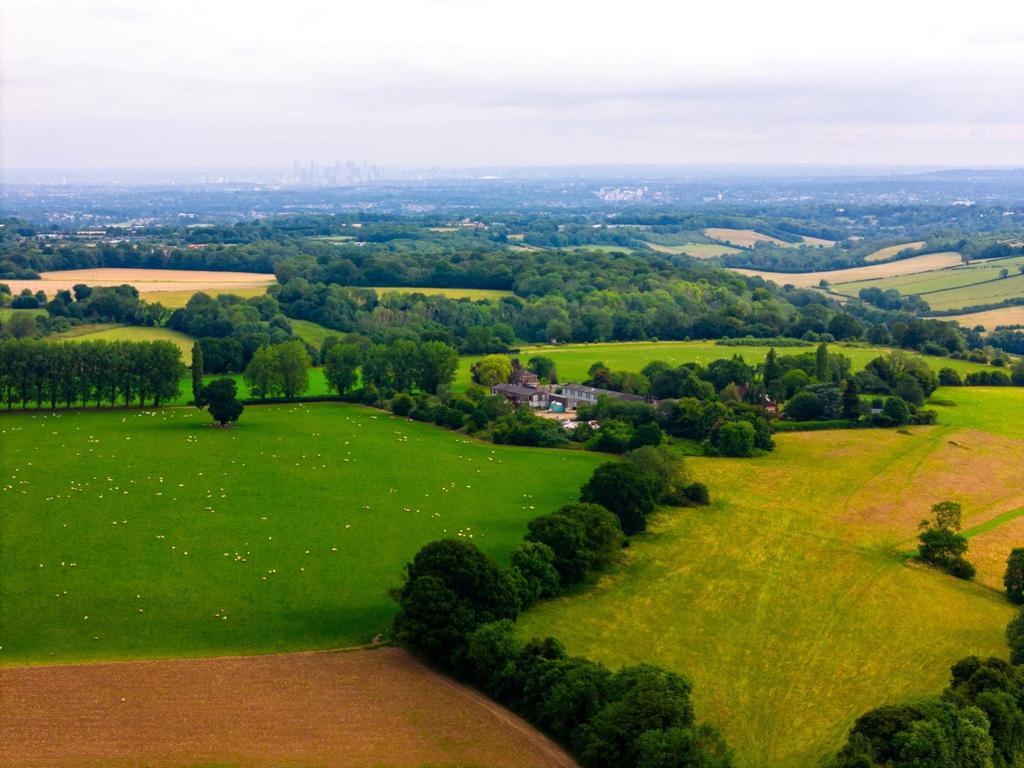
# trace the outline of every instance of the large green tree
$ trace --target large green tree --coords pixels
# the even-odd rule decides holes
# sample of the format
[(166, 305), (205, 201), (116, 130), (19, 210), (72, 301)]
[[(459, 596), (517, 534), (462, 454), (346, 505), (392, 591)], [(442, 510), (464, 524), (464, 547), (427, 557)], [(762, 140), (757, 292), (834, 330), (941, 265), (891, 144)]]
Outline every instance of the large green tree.
[(217, 423), (223, 426), (238, 420), (244, 409), (244, 405), (237, 399), (237, 385), (233, 378), (224, 377), (214, 380), (203, 388), (202, 397), (207, 404), (209, 413)]
[(645, 530), (647, 517), (653, 512), (656, 500), (656, 485), (647, 474), (635, 464), (622, 462), (611, 462), (599, 466), (581, 490), (580, 501), (601, 505), (616, 515), (625, 534), (631, 535)]

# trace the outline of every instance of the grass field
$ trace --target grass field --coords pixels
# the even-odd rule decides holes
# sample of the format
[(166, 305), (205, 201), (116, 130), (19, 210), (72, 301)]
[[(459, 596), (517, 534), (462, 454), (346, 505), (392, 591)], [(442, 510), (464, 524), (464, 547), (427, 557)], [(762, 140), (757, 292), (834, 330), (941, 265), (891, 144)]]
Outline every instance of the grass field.
[(577, 251), (583, 251), (599, 253), (629, 253), (635, 250), (627, 246), (610, 245), (600, 244), (585, 244), (587, 245), (569, 246), (564, 250)]
[(288, 318), (293, 330), (293, 335), (314, 346), (319, 348), (324, 340), (330, 336), (342, 336), (341, 332), (330, 329), (311, 321)]
[(706, 228), (703, 233), (707, 237), (723, 241), (745, 248), (753, 247), (758, 242), (767, 242), (782, 246), (789, 247), (795, 245), (773, 237), (748, 229), (718, 228)]
[(864, 261), (868, 262), (883, 261), (892, 258), (898, 253), (905, 250), (918, 250), (925, 245), (925, 241), (917, 241), (890, 246), (876, 250), (864, 257)]
[(522, 536), (527, 520), (575, 498), (581, 484), (605, 457), (581, 452), (504, 448), (468, 440), (461, 435), (356, 406), (333, 404), (249, 407), (234, 430), (211, 429), (209, 416), (192, 409), (44, 414), (18, 413), (0, 415), (0, 444), (19, 448), (0, 451), (0, 664), (235, 654), (345, 646), (366, 643), (385, 629), (395, 609), (385, 592), (400, 582), (403, 566), (423, 543), (445, 536), (470, 535), (484, 551), (502, 560)]
[(48, 337), (49, 340), (86, 341), (151, 341), (164, 340), (174, 342), (182, 351), (183, 360), (187, 366), (191, 362), (191, 351), (194, 339), (186, 334), (165, 327), (122, 326), (116, 325), (97, 324), (76, 327), (67, 333)]
[[(523, 635), (555, 634), (572, 651), (616, 665), (646, 661), (677, 669), (694, 679), (697, 714), (723, 728), (742, 768), (796, 768), (815, 764), (841, 744), (855, 717), (872, 707), (938, 693), (947, 682), (951, 663), (969, 654), (1006, 656), (1003, 628), (1015, 608), (992, 586), (1012, 543), (1021, 544), (1024, 522), (1012, 513), (1024, 507), (1024, 489), (1018, 480), (1024, 445), (1019, 439), (1024, 413), (1024, 392), (1009, 392), (967, 389), (942, 391), (936, 396), (957, 402), (941, 410), (940, 426), (914, 429), (777, 434), (778, 450), (755, 460), (687, 459), (691, 476), (709, 484), (713, 505), (703, 510), (673, 510), (660, 514), (651, 532), (634, 541), (625, 565), (580, 594), (541, 604), (519, 620)], [(946, 498), (963, 503), (967, 528), (1003, 523), (973, 538), (968, 558), (979, 561), (979, 582), (967, 584), (908, 560), (918, 522), (935, 502)], [(1012, 405), (1013, 424), (999, 424), (999, 435), (984, 431)]]
[(170, 309), (174, 309), (184, 307), (192, 296), (201, 290), (214, 297), (220, 294), (227, 294), (245, 298), (252, 298), (264, 295), (267, 289), (266, 285), (254, 287), (241, 287), (225, 289), (189, 289), (174, 291), (150, 291), (144, 290), (140, 291), (140, 297), (147, 301), (161, 304)]
[(34, 309), (22, 309), (0, 308), (0, 322), (5, 322), (17, 314), (24, 314), (33, 315), (39, 317), (47, 316), (47, 310), (42, 308)]
[(718, 244), (702, 243), (688, 243), (680, 245), (664, 245), (648, 241), (648, 246), (653, 250), (660, 252), (672, 254), (685, 254), (695, 258), (706, 259), (715, 258), (728, 254), (741, 253), (740, 249)]
[(438, 295), (453, 299), (460, 299), (464, 298), (473, 300), (496, 299), (515, 295), (511, 291), (484, 289), (460, 288), (405, 287), (375, 286), (371, 288), (381, 295), (390, 292), (396, 292), (402, 294), (420, 293), (426, 295)]
[[(868, 285), (886, 288), (883, 278), (934, 271), (961, 264), (960, 255), (954, 252), (941, 252), (873, 265), (843, 269), (800, 273), (786, 273), (740, 268), (729, 268), (735, 272), (748, 276), (757, 276), (780, 285), (790, 284), (802, 288), (817, 287), (822, 280), (827, 280), (833, 287), (842, 284), (840, 292), (856, 294), (860, 287)], [(857, 281), (863, 281), (861, 285), (855, 289), (849, 285)]]
[[(323, 367), (309, 368), (309, 387), (302, 395), (306, 397), (318, 397), (336, 394), (329, 387), (324, 375)], [(227, 377), (236, 380), (238, 398), (243, 400), (253, 398), (241, 372), (233, 374), (207, 374), (204, 378), (204, 383), (208, 383), (214, 379)], [(187, 405), (192, 399), (190, 375), (182, 378), (179, 397), (169, 401), (166, 405)]]
[[(533, 356), (538, 355), (548, 357), (555, 361), (560, 382), (579, 382), (588, 378), (587, 372), (591, 365), (600, 361), (614, 370), (639, 371), (649, 362), (659, 360), (675, 365), (691, 362), (707, 364), (714, 360), (739, 355), (749, 364), (762, 363), (771, 346), (720, 346), (711, 341), (664, 341), (660, 342), (630, 342), (524, 347), (516, 354), (524, 364)], [(890, 354), (891, 348), (831, 344), (829, 350), (849, 356), (856, 371), (878, 356)], [(989, 369), (986, 365), (952, 359), (924, 356), (934, 371), (947, 366), (961, 373)], [(480, 356), (462, 357), (455, 384), (456, 389), (463, 389), (471, 383), (470, 367)], [(814, 352), (814, 345), (806, 347), (781, 347), (776, 350), (780, 356)]]

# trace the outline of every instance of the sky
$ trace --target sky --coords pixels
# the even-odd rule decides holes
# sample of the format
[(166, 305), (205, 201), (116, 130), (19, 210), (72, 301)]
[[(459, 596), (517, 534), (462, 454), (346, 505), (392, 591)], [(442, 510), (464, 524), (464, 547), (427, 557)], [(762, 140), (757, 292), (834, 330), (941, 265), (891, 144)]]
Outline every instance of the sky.
[(1024, 166), (1024, 6), (1007, 0), (862, 0), (856, 3), (746, 0), (713, 3), (637, 0), (374, 0), (367, 2), (180, 0), (1, 0), (0, 5), (0, 165), (9, 168), (149, 168), (289, 166), (293, 160), (374, 162), (412, 167), (607, 164), (809, 164), (979, 166)]

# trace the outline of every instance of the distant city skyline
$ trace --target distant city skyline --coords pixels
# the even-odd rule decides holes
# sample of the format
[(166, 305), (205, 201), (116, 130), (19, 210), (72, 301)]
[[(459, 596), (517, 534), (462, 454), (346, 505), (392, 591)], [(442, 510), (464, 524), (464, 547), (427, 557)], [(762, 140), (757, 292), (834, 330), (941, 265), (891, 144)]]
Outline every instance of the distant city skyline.
[(642, 0), (636, 3), (524, 0), (514, 6), (485, 0), (384, 0), (375, 4), (239, 1), (6, 0), (0, 16), (0, 164), (6, 169), (291, 168), (294, 160), (410, 168), (524, 167), (582, 165), (777, 164), (957, 167), (1024, 165), (1024, 17), (1003, 1), (895, 3), (872, 0), (845, 9), (807, 0), (767, 4), (744, 0), (714, 7)]

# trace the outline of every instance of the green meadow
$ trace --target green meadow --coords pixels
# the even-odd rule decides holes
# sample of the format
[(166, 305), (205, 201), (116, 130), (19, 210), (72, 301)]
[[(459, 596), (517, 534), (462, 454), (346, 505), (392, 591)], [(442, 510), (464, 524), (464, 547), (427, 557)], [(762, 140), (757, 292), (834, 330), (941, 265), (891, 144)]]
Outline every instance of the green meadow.
[[(1014, 541), (999, 533), (1023, 521), (1024, 491), (1018, 482), (1024, 447), (1020, 439), (1024, 392), (942, 389), (935, 397), (952, 403), (941, 409), (940, 426), (902, 430), (857, 430), (777, 435), (777, 451), (752, 460), (687, 458), (690, 476), (709, 485), (712, 501), (710, 508), (662, 510), (650, 531), (633, 541), (623, 565), (580, 593), (538, 605), (519, 619), (523, 636), (554, 635), (571, 651), (617, 666), (648, 661), (682, 672), (694, 681), (697, 714), (722, 728), (742, 768), (814, 766), (840, 746), (855, 718), (871, 708), (938, 693), (948, 680), (950, 664), (969, 654), (1006, 656), (1003, 628), (1016, 611), (1000, 591), (1001, 568)], [(977, 583), (960, 581), (911, 560), (917, 524), (935, 502), (953, 498), (964, 505), (965, 527), (986, 535), (971, 540), (981, 566)], [(1008, 407), (1016, 409), (1008, 424), (996, 426)]]
[(181, 349), (184, 364), (191, 364), (191, 351), (194, 339), (186, 334), (169, 328), (161, 327), (128, 326), (114, 325), (98, 325), (86, 333), (74, 333), (86, 326), (75, 328), (65, 336), (58, 335), (50, 339), (59, 341), (64, 340), (77, 342), (88, 341), (170, 341)]
[(360, 645), (385, 632), (395, 609), (386, 592), (401, 581), (402, 567), (423, 543), (446, 536), (469, 536), (486, 552), (502, 561), (523, 535), (527, 520), (576, 498), (580, 486), (606, 457), (588, 453), (492, 446), (451, 432), (348, 404), (247, 407), (237, 428), (213, 429), (208, 415), (192, 409), (1, 415), (0, 425), (0, 664), (254, 653)]

